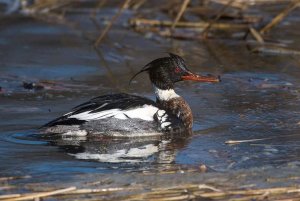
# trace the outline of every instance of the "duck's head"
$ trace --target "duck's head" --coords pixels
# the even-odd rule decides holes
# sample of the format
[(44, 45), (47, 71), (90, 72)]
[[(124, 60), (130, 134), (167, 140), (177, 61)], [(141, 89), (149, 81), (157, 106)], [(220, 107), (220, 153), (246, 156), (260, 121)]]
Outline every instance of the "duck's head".
[(155, 87), (161, 90), (168, 90), (174, 88), (174, 83), (185, 80), (190, 80), (200, 82), (219, 82), (221, 78), (210, 75), (205, 76), (196, 74), (191, 72), (187, 67), (184, 60), (180, 56), (170, 53), (168, 54), (171, 56), (156, 59), (146, 65), (143, 69), (133, 76), (131, 80), (137, 75), (143, 72), (148, 72), (151, 81)]

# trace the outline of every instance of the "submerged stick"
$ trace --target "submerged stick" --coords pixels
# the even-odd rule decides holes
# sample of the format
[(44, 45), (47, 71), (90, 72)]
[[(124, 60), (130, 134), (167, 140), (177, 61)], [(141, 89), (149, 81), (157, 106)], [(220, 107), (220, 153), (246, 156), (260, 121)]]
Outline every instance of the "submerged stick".
[(67, 192), (76, 190), (76, 187), (68, 187), (70, 188), (66, 188), (53, 191), (47, 192), (34, 193), (29, 195), (22, 196), (22, 194), (20, 197), (8, 199), (5, 199), (5, 201), (17, 201), (30, 200), (39, 198), (44, 197), (60, 194)]
[(137, 10), (142, 6), (144, 5), (142, 4), (145, 4), (147, 0), (138, 0), (140, 1), (136, 2), (131, 6), (133, 10)]
[(273, 19), (273, 20), (260, 30), (260, 33), (263, 34), (268, 31), (273, 27), (283, 20), (290, 12), (299, 6), (300, 6), (300, 0), (295, 0), (293, 1), (281, 12), (276, 16)]
[(184, 0), (181, 6), (180, 10), (175, 19), (171, 27), (171, 30), (173, 30), (176, 26), (178, 22), (184, 13), (186, 9), (188, 4), (189, 4), (190, 0)]
[(273, 139), (277, 138), (281, 138), (295, 136), (299, 136), (299, 134), (290, 134), (290, 135), (274, 136), (275, 137), (261, 138), (254, 139), (244, 140), (229, 140), (224, 142), (227, 144), (236, 144), (246, 142), (250, 142), (259, 141)]
[(0, 200), (5, 199), (14, 198), (19, 197), (22, 195), (20, 194), (9, 194), (5, 195), (0, 195)]
[(246, 142), (252, 142), (265, 140), (272, 139), (274, 138), (257, 138), (259, 139), (255, 139), (243, 140), (231, 140), (225, 141), (225, 144), (238, 144)]
[(62, 189), (50, 192), (28, 193), (30, 194), (16, 194), (0, 195), (0, 200), (7, 201), (12, 201), (36, 199), (37, 198), (52, 196), (54, 195), (59, 196), (64, 196), (79, 195), (83, 194), (87, 195), (94, 194), (101, 194), (105, 195), (105, 194), (117, 192), (122, 191), (129, 191), (134, 190), (141, 189), (141, 187), (130, 187), (122, 188), (124, 187), (106, 188), (91, 188), (77, 189), (74, 187), (69, 187), (71, 188)]
[(24, 9), (28, 11), (32, 11), (29, 13), (34, 14), (37, 12), (44, 11), (50, 12), (49, 11), (57, 9), (65, 6), (73, 2), (71, 1), (73, 0), (58, 1), (58, 0), (56, 1), (35, 1), (32, 5), (26, 6), (22, 9)]
[(102, 32), (100, 36), (97, 39), (94, 45), (96, 47), (97, 47), (105, 36), (112, 26), (115, 21), (117, 20), (124, 10), (128, 8), (129, 6), (129, 2), (130, 4), (131, 0), (125, 0), (121, 7), (118, 11), (113, 17), (109, 23)]
[(300, 51), (298, 50), (290, 49), (277, 46), (273, 45), (262, 45), (264, 46), (257, 47), (251, 50), (251, 52), (258, 53), (272, 54), (277, 55), (281, 54), (282, 55), (300, 55)]
[[(134, 18), (130, 20), (130, 24), (133, 26), (144, 26), (142, 25), (155, 26), (170, 27), (174, 24), (173, 23), (172, 21), (165, 21), (155, 20), (140, 18)], [(224, 30), (225, 29), (241, 29), (243, 30), (248, 29), (248, 25), (246, 24), (239, 24), (221, 23), (215, 23), (211, 25), (211, 28)], [(205, 22), (177, 22), (176, 27), (191, 28), (202, 28), (202, 29), (207, 27), (209, 23)]]
[(250, 29), (249, 27), (250, 32), (255, 39), (256, 39), (258, 43), (263, 44), (264, 42), (264, 40), (261, 35), (257, 30), (250, 26)]
[(240, 190), (233, 190), (220, 192), (216, 192), (200, 193), (199, 195), (203, 197), (206, 197), (213, 198), (226, 196), (237, 195), (249, 196), (250, 195), (261, 195), (266, 193), (273, 194), (281, 194), (288, 193), (286, 194), (293, 193), (299, 193), (300, 190), (299, 187), (276, 187), (274, 188), (258, 189)]
[(14, 176), (10, 177), (0, 177), (0, 182), (5, 181), (19, 179), (24, 179), (31, 178), (31, 176), (30, 175), (26, 175), (24, 176), (18, 176), (12, 177)]

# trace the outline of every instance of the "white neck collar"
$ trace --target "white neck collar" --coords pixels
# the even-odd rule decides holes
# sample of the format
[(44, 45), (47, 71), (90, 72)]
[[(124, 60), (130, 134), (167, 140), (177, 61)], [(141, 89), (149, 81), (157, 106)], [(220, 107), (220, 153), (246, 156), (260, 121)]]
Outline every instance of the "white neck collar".
[(181, 97), (172, 89), (168, 89), (164, 90), (160, 89), (154, 85), (153, 86), (155, 90), (155, 93), (157, 98), (162, 101), (166, 101), (171, 100), (171, 99)]

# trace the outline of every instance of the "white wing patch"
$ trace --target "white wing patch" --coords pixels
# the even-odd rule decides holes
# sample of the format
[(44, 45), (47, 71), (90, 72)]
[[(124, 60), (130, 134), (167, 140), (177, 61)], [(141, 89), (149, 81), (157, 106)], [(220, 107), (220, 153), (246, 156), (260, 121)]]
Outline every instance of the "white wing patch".
[(157, 118), (159, 122), (162, 129), (165, 129), (170, 127), (171, 123), (172, 122), (167, 121), (168, 117), (168, 116), (165, 110), (158, 110), (157, 113)]
[[(151, 121), (155, 120), (153, 118), (155, 114), (158, 110), (158, 108), (152, 105), (148, 105), (146, 104), (142, 107), (131, 109), (126, 110), (114, 109), (107, 110), (94, 113), (90, 113), (93, 111), (88, 111), (81, 113), (69, 116), (68, 118), (74, 118), (87, 121), (96, 120), (113, 117), (119, 119), (138, 118), (147, 121)], [(98, 108), (104, 107), (103, 105)]]

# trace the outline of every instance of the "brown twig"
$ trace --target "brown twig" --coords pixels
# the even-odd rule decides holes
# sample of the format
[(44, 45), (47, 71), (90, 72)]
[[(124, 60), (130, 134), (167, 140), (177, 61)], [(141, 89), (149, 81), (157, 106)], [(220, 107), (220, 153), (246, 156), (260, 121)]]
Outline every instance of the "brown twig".
[(141, 187), (135, 187), (117, 188), (119, 187), (113, 188), (92, 188), (76, 189), (76, 187), (68, 187), (70, 188), (61, 189), (53, 191), (45, 192), (41, 192), (25, 194), (15, 194), (1, 195), (0, 198), (1, 201), (18, 201), (34, 199), (43, 197), (54, 196), (52, 195), (59, 196), (66, 196), (84, 194), (106, 194), (121, 191), (129, 191), (134, 190), (141, 189)]
[(205, 36), (203, 37), (207, 38), (207, 35), (209, 30), (215, 22), (217, 22), (219, 19), (223, 14), (226, 9), (233, 3), (234, 3), (235, 0), (230, 0), (227, 4), (222, 7), (218, 13), (218, 14), (213, 21), (210, 22), (204, 30), (203, 29), (202, 36)]
[(264, 40), (259, 32), (251, 26), (249, 28), (250, 32), (255, 39), (256, 39), (258, 43), (263, 44), (264, 42)]
[(98, 46), (105, 36), (112, 26), (113, 24), (118, 18), (122, 13), (124, 10), (128, 8), (131, 1), (132, 0), (125, 0), (124, 3), (123, 3), (118, 11), (113, 17), (109, 23), (105, 28), (97, 39), (94, 45), (96, 47)]
[(20, 194), (8, 194), (6, 195), (0, 195), (0, 200), (8, 199), (20, 197), (22, 195)]
[[(248, 7), (253, 5), (260, 6), (267, 6), (273, 4), (277, 4), (288, 3), (292, 1), (293, 0), (253, 0), (249, 1), (243, 0), (236, 0), (231, 6), (236, 8), (244, 10), (248, 8)], [(227, 4), (229, 0), (210, 0), (212, 1), (223, 4)]]
[(261, 141), (271, 139), (273, 138), (257, 138), (259, 139), (255, 139), (243, 140), (231, 140), (225, 141), (225, 144), (238, 144), (246, 142), (250, 142)]
[(146, 0), (140, 0), (138, 1), (134, 4), (131, 6), (133, 10), (137, 10), (146, 3)]
[(261, 138), (254, 139), (242, 140), (230, 140), (224, 142), (227, 144), (237, 144), (245, 142), (252, 142), (266, 140), (278, 138), (281, 138), (295, 136), (299, 136), (299, 134), (290, 134), (290, 135), (274, 136), (275, 137)]
[[(155, 20), (140, 18), (134, 18), (130, 20), (130, 24), (133, 26), (141, 26), (143, 25), (154, 26), (171, 27), (173, 23), (172, 21), (165, 21)], [(215, 23), (211, 25), (211, 28), (216, 29), (224, 30), (225, 29), (235, 29), (244, 30), (248, 29), (248, 25), (246, 24), (239, 24), (221, 23)], [(198, 28), (202, 29), (207, 27), (209, 23), (205, 22), (178, 22), (176, 26), (178, 27), (191, 28)]]
[(263, 34), (268, 31), (273, 27), (283, 20), (289, 13), (300, 5), (300, 0), (295, 0), (293, 1), (282, 11), (276, 16), (272, 19), (272, 21), (265, 26), (260, 30), (260, 33)]
[(217, 197), (221, 197), (227, 195), (259, 195), (264, 194), (267, 192), (271, 194), (275, 194), (290, 193), (299, 193), (299, 191), (300, 189), (296, 187), (279, 187), (275, 188), (259, 189), (241, 190), (226, 191), (220, 192), (216, 192), (202, 193), (201, 196), (204, 197), (211, 197), (209, 198)]
[(29, 175), (25, 175), (27, 176), (22, 176), (8, 177), (0, 177), (0, 182), (5, 181), (19, 179), (24, 179), (31, 178), (31, 176)]
[(285, 55), (300, 55), (300, 51), (299, 50), (291, 49), (286, 48), (278, 46), (279, 45), (264, 45), (252, 49), (251, 52), (258, 53), (272, 54), (276, 55), (280, 54)]
[(67, 188), (61, 189), (53, 191), (46, 192), (34, 193), (29, 195), (25, 195), (25, 196), (20, 195), (20, 197), (8, 199), (5, 199), (5, 201), (19, 201), (28, 200), (44, 197), (60, 194), (67, 192), (73, 191), (76, 190), (76, 187), (69, 187)]
[(188, 4), (189, 4), (190, 0), (184, 0), (181, 6), (180, 10), (175, 19), (171, 27), (171, 30), (173, 30), (176, 26), (178, 22), (184, 13), (186, 9)]
[(24, 10), (30, 11), (29, 13), (33, 14), (41, 12), (46, 10), (48, 12), (65, 6), (73, 2), (71, 1), (73, 0), (69, 0), (61, 1), (58, 0), (54, 1), (37, 1), (33, 4), (29, 6), (25, 6)]

